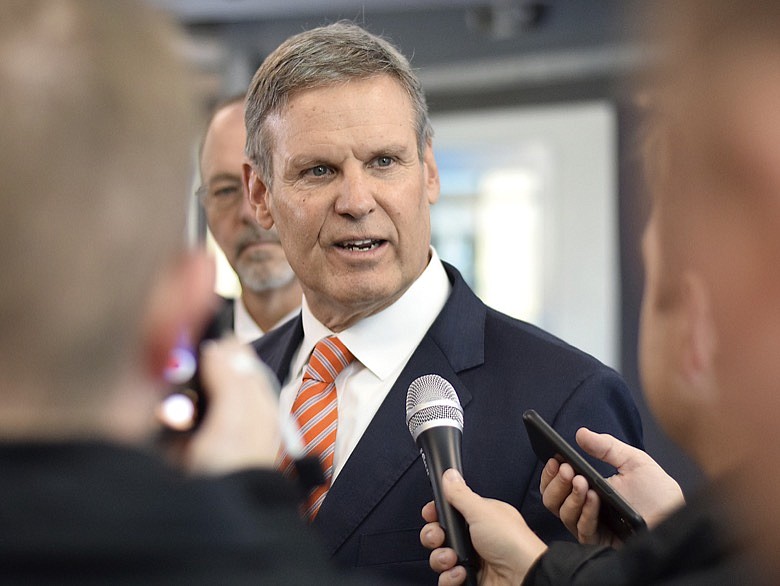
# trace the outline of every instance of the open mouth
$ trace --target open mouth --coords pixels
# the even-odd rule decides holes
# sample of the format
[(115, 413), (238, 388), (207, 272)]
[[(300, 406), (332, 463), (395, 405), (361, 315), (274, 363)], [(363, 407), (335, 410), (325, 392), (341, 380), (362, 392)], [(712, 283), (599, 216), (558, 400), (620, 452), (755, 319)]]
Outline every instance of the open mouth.
[(340, 248), (351, 251), (370, 251), (382, 245), (385, 241), (377, 239), (364, 239), (362, 240), (345, 241), (337, 244)]

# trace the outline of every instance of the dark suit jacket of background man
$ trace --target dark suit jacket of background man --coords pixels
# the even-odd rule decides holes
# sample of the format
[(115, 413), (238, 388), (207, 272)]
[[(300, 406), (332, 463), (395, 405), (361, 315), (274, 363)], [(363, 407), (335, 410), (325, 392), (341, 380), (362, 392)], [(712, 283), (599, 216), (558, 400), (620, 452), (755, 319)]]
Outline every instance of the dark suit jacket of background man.
[[(478, 494), (508, 502), (520, 510), (530, 526), (545, 540), (572, 539), (561, 523), (542, 506), (538, 485), (542, 466), (533, 454), (522, 420), (522, 412), (533, 407), (572, 443), (576, 430), (583, 425), (599, 432), (607, 432), (635, 446), (642, 447), (641, 420), (628, 388), (616, 372), (538, 328), (490, 309), (475, 296), (456, 269), (444, 263), (452, 288), (449, 299), (402, 372), (332, 486), (314, 522), (331, 557), (348, 566), (371, 566), (410, 583), (435, 584), (436, 578), (428, 564), (428, 553), (419, 542), (422, 506), (433, 497), (421, 458), (405, 423), (405, 401), (409, 384), (419, 376), (435, 373), (452, 383), (464, 408), (463, 461), (465, 479)], [(261, 358), (274, 370), (283, 384), (288, 375), (291, 360), (304, 335), (300, 315), (252, 344)], [(604, 473), (613, 473), (603, 464), (593, 462)]]

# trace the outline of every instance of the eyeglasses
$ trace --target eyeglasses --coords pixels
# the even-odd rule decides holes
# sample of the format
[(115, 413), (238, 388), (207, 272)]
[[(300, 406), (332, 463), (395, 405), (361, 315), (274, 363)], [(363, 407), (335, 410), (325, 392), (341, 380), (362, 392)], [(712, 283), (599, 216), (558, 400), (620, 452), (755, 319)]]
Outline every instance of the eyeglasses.
[(208, 185), (202, 185), (196, 191), (196, 195), (203, 206), (208, 209), (212, 209), (218, 211), (224, 211), (239, 205), (243, 197), (243, 187), (240, 181), (229, 179), (215, 179)]

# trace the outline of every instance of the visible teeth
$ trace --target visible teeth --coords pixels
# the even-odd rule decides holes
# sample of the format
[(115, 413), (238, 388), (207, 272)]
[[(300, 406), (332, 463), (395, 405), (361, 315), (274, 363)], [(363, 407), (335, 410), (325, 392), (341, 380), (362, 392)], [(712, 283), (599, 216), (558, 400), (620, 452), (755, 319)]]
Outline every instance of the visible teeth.
[(360, 240), (358, 241), (346, 242), (341, 245), (344, 248), (349, 250), (356, 251), (354, 250), (363, 251), (370, 250), (379, 246), (379, 242), (374, 240)]

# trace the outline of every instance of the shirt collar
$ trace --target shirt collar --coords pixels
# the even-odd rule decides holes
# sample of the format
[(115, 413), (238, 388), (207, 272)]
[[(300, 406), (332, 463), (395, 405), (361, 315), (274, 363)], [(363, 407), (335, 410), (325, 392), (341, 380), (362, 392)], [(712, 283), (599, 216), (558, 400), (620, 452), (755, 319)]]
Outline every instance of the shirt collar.
[[(442, 309), (450, 293), (451, 285), (435, 249), (431, 247), (431, 258), (425, 270), (401, 297), (394, 303), (380, 312), (365, 318), (338, 334), (339, 338), (360, 362), (376, 376), (383, 381), (411, 356)], [(296, 376), (303, 370), (314, 347), (319, 340), (334, 333), (313, 316), (304, 297), (302, 308), (304, 339), (294, 359), (292, 373)]]
[[(234, 302), (234, 332), (239, 341), (246, 343), (251, 342), (261, 337), (266, 333), (258, 325), (250, 315), (240, 295)], [(271, 330), (286, 322), (293, 317), (298, 315), (300, 308), (295, 308), (273, 325)]]
[(240, 296), (235, 299), (234, 306), (234, 332), (239, 341), (246, 343), (256, 340), (264, 335), (263, 331), (252, 318), (244, 304)]

